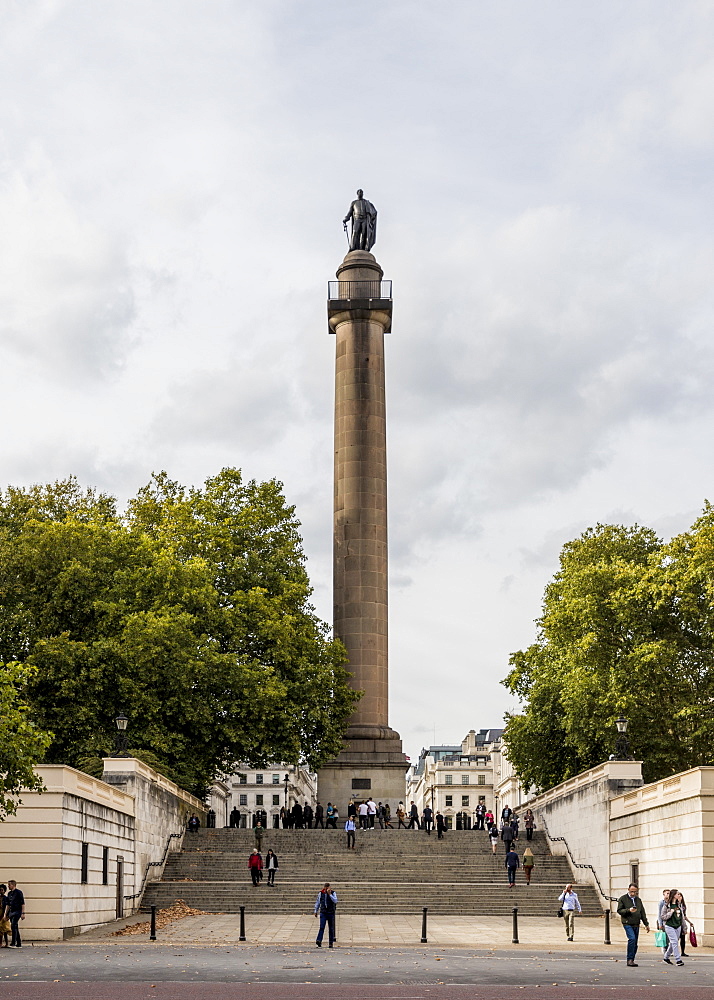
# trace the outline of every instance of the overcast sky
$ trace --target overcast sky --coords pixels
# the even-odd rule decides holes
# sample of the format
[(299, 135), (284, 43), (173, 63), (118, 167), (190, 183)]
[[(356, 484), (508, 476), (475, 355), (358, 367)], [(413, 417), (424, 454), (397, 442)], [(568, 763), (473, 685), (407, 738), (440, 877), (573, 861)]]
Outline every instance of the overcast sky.
[(391, 719), (412, 759), (429, 742), (459, 742), (468, 730), (498, 725), (513, 701), (501, 685), (511, 652), (532, 642), (544, 586), (555, 570), (561, 545), (598, 521), (648, 524), (667, 537), (689, 525), (712, 490), (714, 259), (712, 212), (714, 125), (714, 2), (442, 0), (0, 0), (0, 382), (2, 486), (54, 480), (70, 474), (126, 499), (156, 470), (197, 485), (226, 465), (241, 466), (247, 477), (280, 479), (301, 520), (318, 613), (331, 619), (333, 338), (327, 335), (325, 288), (346, 251), (341, 221), (358, 185), (380, 211), (376, 256), (394, 285), (394, 333), (386, 340), (391, 572)]

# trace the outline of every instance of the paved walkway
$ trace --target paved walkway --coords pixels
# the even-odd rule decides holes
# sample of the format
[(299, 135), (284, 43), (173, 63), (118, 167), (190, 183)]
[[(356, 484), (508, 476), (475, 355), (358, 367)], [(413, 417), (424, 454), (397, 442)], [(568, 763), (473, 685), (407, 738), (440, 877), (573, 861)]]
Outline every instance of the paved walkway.
[[(427, 936), (429, 946), (510, 950), (537, 949), (544, 952), (599, 952), (609, 955), (625, 951), (625, 936), (618, 921), (611, 921), (612, 946), (604, 945), (604, 918), (580, 918), (576, 921), (575, 942), (567, 943), (563, 921), (555, 917), (540, 918), (520, 917), (518, 923), (520, 945), (512, 944), (512, 917), (434, 917), (428, 919)], [(362, 946), (385, 947), (419, 946), (421, 942), (421, 917), (401, 915), (337, 915), (337, 936), (340, 947)], [(178, 920), (156, 932), (158, 941), (165, 944), (230, 945), (239, 943), (239, 916), (232, 914), (207, 914)], [(309, 915), (272, 915), (247, 913), (246, 918), (247, 944), (313, 946), (319, 921)], [(73, 939), (73, 943), (133, 944), (143, 942), (149, 935), (110, 936), (116, 927), (147, 920), (143, 915), (111, 924)], [(640, 936), (641, 948), (655, 956), (654, 934)], [(713, 954), (714, 949), (699, 947), (698, 954)]]

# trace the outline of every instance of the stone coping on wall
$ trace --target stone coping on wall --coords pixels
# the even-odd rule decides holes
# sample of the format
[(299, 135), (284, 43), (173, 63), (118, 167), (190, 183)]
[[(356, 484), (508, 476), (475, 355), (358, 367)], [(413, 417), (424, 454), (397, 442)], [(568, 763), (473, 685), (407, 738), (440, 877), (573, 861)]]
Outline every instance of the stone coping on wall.
[[(101, 780), (66, 765), (39, 765), (34, 768), (36, 774), (42, 779), (46, 793), (68, 793), (117, 810), (131, 816), (135, 816), (135, 800), (131, 795)], [(23, 797), (36, 793), (23, 792)]]
[(546, 807), (558, 799), (569, 795), (585, 786), (604, 781), (642, 780), (642, 761), (606, 761), (563, 782), (546, 791), (524, 801), (518, 808), (519, 813), (526, 807), (533, 809)]
[(195, 812), (206, 813), (206, 805), (190, 793), (181, 788), (163, 775), (157, 772), (140, 760), (135, 758), (110, 757), (103, 758), (104, 774), (137, 775), (152, 783), (157, 785), (184, 802)]
[(635, 789), (612, 799), (610, 803), (610, 818), (612, 819), (653, 808), (669, 803), (699, 796), (714, 796), (714, 767), (696, 767)]

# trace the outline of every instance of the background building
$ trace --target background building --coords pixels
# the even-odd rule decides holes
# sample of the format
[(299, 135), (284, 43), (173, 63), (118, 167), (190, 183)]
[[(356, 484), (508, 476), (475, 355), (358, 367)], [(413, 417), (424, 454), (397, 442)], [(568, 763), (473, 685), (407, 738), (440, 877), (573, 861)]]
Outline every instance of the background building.
[(265, 828), (278, 828), (280, 821), (280, 810), (284, 807), (289, 811), (297, 801), (304, 807), (307, 801), (314, 810), (316, 802), (316, 774), (299, 765), (272, 764), (264, 768), (253, 768), (242, 764), (230, 779), (231, 793), (230, 809), (237, 808), (241, 815), (240, 828), (255, 826), (259, 819)]
[(495, 805), (494, 782), (494, 762), (500, 764), (500, 740), (503, 729), (483, 729), (477, 732), (472, 729), (460, 744), (433, 746), (422, 750), (417, 764), (412, 767), (407, 777), (406, 800), (407, 812), (411, 801), (415, 802), (421, 814), (426, 805), (443, 814), (449, 828), (472, 827), (476, 807), (480, 801), (493, 810)]

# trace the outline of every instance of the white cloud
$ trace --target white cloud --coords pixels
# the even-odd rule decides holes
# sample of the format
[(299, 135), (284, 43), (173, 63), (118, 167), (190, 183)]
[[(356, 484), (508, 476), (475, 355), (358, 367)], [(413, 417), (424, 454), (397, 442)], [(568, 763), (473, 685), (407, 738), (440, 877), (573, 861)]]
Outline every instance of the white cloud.
[(4, 483), (42, 480), (75, 472), (125, 498), (160, 467), (184, 482), (199, 482), (225, 464), (243, 464), (247, 476), (281, 478), (301, 517), (319, 612), (330, 617), (333, 340), (326, 334), (325, 287), (345, 250), (340, 221), (358, 185), (381, 212), (377, 255), (395, 284), (394, 334), (387, 341), (390, 478), (392, 719), (414, 757), (423, 739), (459, 740), (468, 729), (496, 724), (510, 701), (499, 685), (510, 651), (531, 641), (541, 593), (563, 542), (598, 520), (619, 517), (678, 531), (711, 491), (702, 456), (712, 453), (712, 238), (710, 226), (714, 15), (707, 3), (575, 4), (429, 4), (424, 0), (367, 1), (359, 9), (322, 0), (199, 4), (189, 0), (93, 5), (70, 0), (6, 5), (0, 49), (0, 415), (9, 431), (0, 447)]

